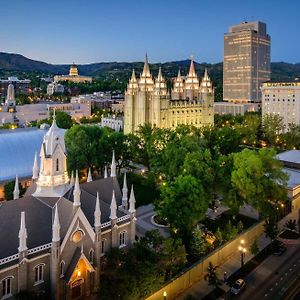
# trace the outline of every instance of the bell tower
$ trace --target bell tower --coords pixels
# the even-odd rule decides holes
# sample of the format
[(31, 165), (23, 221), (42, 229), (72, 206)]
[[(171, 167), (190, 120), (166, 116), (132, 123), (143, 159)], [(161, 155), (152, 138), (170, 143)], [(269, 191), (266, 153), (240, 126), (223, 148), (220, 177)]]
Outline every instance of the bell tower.
[(39, 176), (37, 182), (37, 188), (33, 195), (33, 196), (38, 197), (60, 197), (64, 195), (69, 188), (69, 179), (67, 171), (66, 155), (66, 151), (64, 137), (64, 130), (59, 128), (56, 123), (55, 114), (54, 110), (52, 125), (49, 130), (45, 135), (41, 148), (40, 153), (40, 162), (41, 160)]

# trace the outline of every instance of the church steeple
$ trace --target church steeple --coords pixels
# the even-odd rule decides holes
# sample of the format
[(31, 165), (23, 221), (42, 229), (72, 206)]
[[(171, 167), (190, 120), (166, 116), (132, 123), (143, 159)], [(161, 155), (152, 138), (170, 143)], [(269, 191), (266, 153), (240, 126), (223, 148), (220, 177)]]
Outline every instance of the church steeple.
[(136, 211), (135, 206), (135, 197), (134, 193), (133, 184), (131, 187), (131, 192), (129, 202), (129, 211), (130, 213), (134, 213)]
[(208, 74), (207, 68), (205, 68), (205, 71), (201, 81), (200, 88), (201, 89), (201, 93), (213, 93), (212, 83), (210, 78)]
[(162, 70), (160, 66), (157, 78), (155, 80), (155, 90), (156, 94), (165, 95), (166, 95), (167, 91), (167, 88), (166, 83), (164, 77), (163, 79)]
[(52, 242), (59, 242), (60, 240), (60, 225), (58, 211), (58, 207), (56, 203), (55, 208), (55, 212), (54, 219), (52, 227)]
[(87, 182), (92, 182), (93, 181), (91, 173), (91, 169), (89, 167), (88, 171)]
[(80, 198), (81, 192), (79, 182), (78, 172), (76, 169), (76, 173), (75, 184), (73, 194), (73, 206), (78, 207), (81, 205)]
[(147, 54), (146, 53), (145, 61), (142, 74), (141, 75), (138, 84), (139, 84), (139, 88), (143, 91), (153, 91), (153, 84), (154, 84), (152, 76), (150, 71)]
[(190, 68), (189, 70), (188, 77), (197, 77), (195, 70), (194, 64), (194, 60), (192, 56), (191, 59)]
[(115, 195), (115, 191), (113, 189), (112, 199), (110, 207), (110, 219), (113, 220), (117, 219), (117, 207)]
[(33, 195), (33, 196), (38, 197), (60, 197), (64, 195), (70, 187), (69, 183), (69, 179), (67, 171), (66, 154), (66, 149), (65, 145), (64, 136), (65, 130), (58, 128), (56, 121), (55, 111), (54, 110), (52, 124), (50, 128), (44, 137), (40, 152), (40, 170), (39, 177), (36, 183), (37, 184), (37, 188)]
[(18, 175), (16, 175), (15, 182), (15, 184), (13, 194), (13, 198), (14, 200), (19, 198), (20, 190), (19, 191), (19, 186)]
[(19, 240), (19, 245), (18, 250), (19, 252), (26, 251), (28, 249), (27, 246), (27, 231), (25, 223), (25, 213), (23, 210), (21, 213), (21, 219), (20, 228), (18, 236)]
[(144, 65), (143, 69), (143, 73), (142, 73), (141, 77), (151, 77), (151, 75), (148, 61), (148, 57), (147, 53), (146, 53)]
[(33, 167), (32, 171), (33, 169), (33, 174), (32, 179), (34, 180), (38, 179), (39, 173), (39, 169), (37, 159), (37, 152), (35, 152), (35, 154)]
[(125, 171), (124, 176), (122, 192), (122, 205), (123, 209), (127, 210), (128, 208), (128, 193), (127, 182), (126, 173)]
[(100, 204), (99, 193), (97, 192), (96, 202), (95, 206), (94, 217), (94, 225), (95, 229), (97, 227), (101, 227), (101, 217)]
[(116, 177), (116, 165), (115, 156), (115, 152), (113, 149), (112, 159), (111, 168), (111, 172), (110, 177)]

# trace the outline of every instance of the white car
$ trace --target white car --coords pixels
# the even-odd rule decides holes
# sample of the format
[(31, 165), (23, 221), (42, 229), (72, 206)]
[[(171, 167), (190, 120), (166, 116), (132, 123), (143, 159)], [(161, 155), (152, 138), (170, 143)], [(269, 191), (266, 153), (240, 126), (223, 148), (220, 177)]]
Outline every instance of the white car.
[(236, 281), (231, 288), (231, 292), (236, 295), (238, 294), (245, 288), (246, 284), (244, 280), (243, 279), (240, 279), (236, 280)]

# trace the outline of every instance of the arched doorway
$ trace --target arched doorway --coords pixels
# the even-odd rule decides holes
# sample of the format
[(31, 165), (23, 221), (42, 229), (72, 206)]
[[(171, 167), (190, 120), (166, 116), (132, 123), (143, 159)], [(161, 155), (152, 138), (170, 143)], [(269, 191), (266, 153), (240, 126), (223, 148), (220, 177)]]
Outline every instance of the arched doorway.
[(83, 285), (84, 281), (83, 278), (78, 278), (80, 279), (76, 279), (73, 283), (72, 281), (71, 288), (71, 299), (80, 299), (81, 296), (83, 296)]

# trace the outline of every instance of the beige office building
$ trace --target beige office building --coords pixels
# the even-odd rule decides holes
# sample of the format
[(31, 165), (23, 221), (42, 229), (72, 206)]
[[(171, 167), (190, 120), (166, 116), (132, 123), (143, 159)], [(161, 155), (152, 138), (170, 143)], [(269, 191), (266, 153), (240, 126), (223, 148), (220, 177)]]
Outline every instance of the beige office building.
[(258, 21), (254, 22), (246, 22), (230, 27), (229, 32), (224, 35), (224, 56), (223, 79), (223, 85), (224, 101), (244, 103), (251, 102), (261, 102), (261, 92), (260, 88), (263, 82), (270, 80), (270, 37), (266, 31), (266, 24)]
[(286, 130), (290, 124), (300, 125), (300, 82), (299, 78), (294, 80), (276, 81), (270, 81), (263, 84), (262, 89), (262, 115), (263, 117), (269, 114), (276, 114), (282, 117)]

